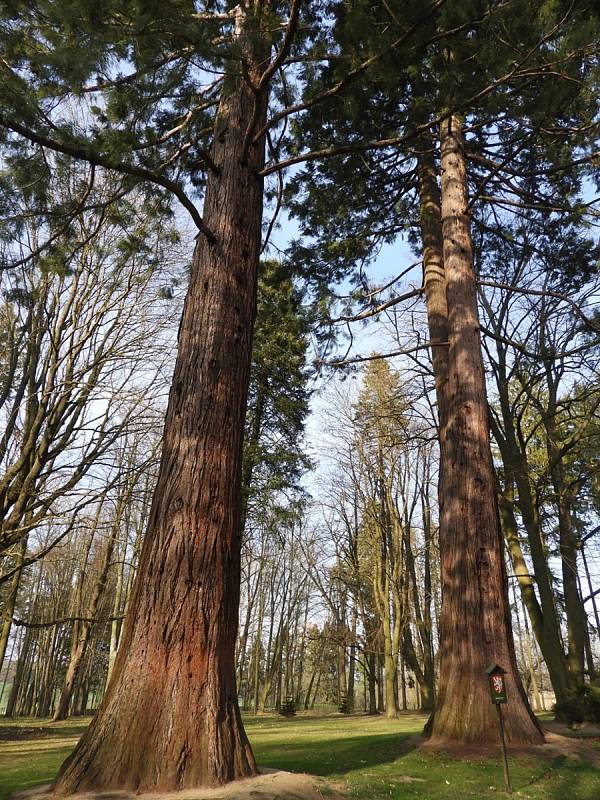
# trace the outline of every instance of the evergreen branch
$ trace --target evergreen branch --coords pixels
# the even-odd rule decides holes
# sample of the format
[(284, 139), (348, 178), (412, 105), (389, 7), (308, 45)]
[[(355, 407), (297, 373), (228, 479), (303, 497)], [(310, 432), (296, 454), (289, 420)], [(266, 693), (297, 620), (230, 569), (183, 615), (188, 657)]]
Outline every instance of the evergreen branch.
[(0, 270), (13, 269), (25, 265), (40, 255), (67, 231), (73, 218), (82, 213), (87, 199), (90, 195), (93, 188), (95, 176), (95, 167), (92, 163), (89, 184), (87, 185), (83, 196), (77, 204), (73, 211), (69, 213), (67, 222), (54, 234), (41, 245), (24, 257), (13, 263), (6, 265), (1, 265)]
[[(297, 26), (301, 0), (293, 0), (288, 23), (286, 28), (283, 42), (280, 49), (258, 80), (256, 85), (250, 83), (254, 92), (254, 100), (252, 116), (245, 133), (242, 149), (241, 162), (245, 166), (256, 126), (259, 120), (261, 103), (265, 89), (273, 75), (278, 69), (289, 52)], [(259, 137), (253, 141), (258, 141)]]
[(214, 244), (216, 240), (214, 233), (206, 226), (196, 207), (183, 190), (181, 186), (168, 178), (141, 167), (113, 160), (96, 152), (88, 145), (72, 144), (61, 143), (45, 135), (32, 130), (0, 114), (0, 126), (12, 131), (31, 142), (83, 161), (128, 175), (161, 186), (171, 192), (188, 211), (199, 231), (205, 235), (210, 244)]
[(214, 21), (222, 23), (229, 23), (235, 21), (235, 9), (230, 10), (232, 11), (221, 13), (194, 13), (190, 15), (190, 18), (197, 21), (210, 22)]
[(52, 621), (35, 623), (15, 618), (12, 619), (12, 623), (18, 627), (24, 627), (28, 629), (39, 629), (53, 627), (70, 622), (83, 622), (91, 624), (104, 624), (110, 622), (124, 619), (126, 615), (118, 615), (101, 619), (79, 616), (73, 616), (60, 618)]
[(355, 144), (334, 146), (313, 151), (289, 158), (266, 167), (257, 173), (260, 176), (266, 176), (278, 171), (299, 163), (315, 161), (322, 158), (386, 148), (406, 142), (431, 126), (431, 123), (426, 123), (413, 133), (385, 139), (364, 142), (360, 142)]
[(132, 82), (154, 70), (157, 70), (166, 65), (183, 57), (188, 54), (191, 55), (194, 53), (194, 48), (190, 46), (180, 51), (166, 55), (165, 57), (141, 69), (115, 79), (107, 80), (99, 79), (97, 83), (83, 88), (83, 93), (92, 93), (110, 88), (126, 85)]
[[(575, 206), (565, 205), (561, 206), (552, 204), (520, 202), (499, 196), (481, 194), (478, 199), (493, 204), (501, 206), (508, 206), (523, 209), (538, 211), (560, 213), (573, 213), (585, 208), (588, 209), (592, 206), (600, 202), (600, 198), (596, 198), (586, 203), (579, 204)], [(598, 216), (600, 212), (593, 210), (589, 212), (594, 216)]]
[(299, 15), (301, 0), (292, 0), (292, 5), (290, 11), (290, 15), (285, 32), (283, 41), (279, 50), (265, 71), (261, 76), (258, 83), (257, 90), (260, 91), (266, 86), (283, 61), (288, 55), (296, 29)]
[[(522, 68), (535, 52), (558, 31), (571, 10), (550, 32), (545, 35), (517, 61), (513, 63), (510, 70), (492, 82), (458, 106), (442, 113), (432, 120), (415, 128), (411, 133), (396, 137), (351, 145), (343, 145), (326, 148), (291, 157), (276, 164), (269, 165), (257, 174), (266, 176), (276, 171), (296, 164), (333, 156), (378, 149), (401, 144), (413, 139), (425, 131), (467, 108), (484, 99), (498, 87), (507, 84), (514, 78), (523, 75)], [(341, 92), (350, 81), (359, 75), (378, 59), (397, 46), (420, 25), (418, 21), (406, 34), (385, 50), (368, 59), (349, 73), (334, 86), (308, 101), (284, 109), (273, 117), (255, 136), (255, 140), (269, 128), (276, 124), (281, 119), (295, 112), (305, 110), (322, 101)], [(454, 34), (455, 29), (436, 35), (431, 41)], [(444, 0), (439, 0), (430, 10), (437, 10)], [(573, 210), (561, 208), (557, 211)], [(462, 25), (457, 30), (466, 26)]]
[(508, 166), (508, 162), (514, 158), (514, 154), (510, 154), (506, 157), (505, 162), (499, 163), (493, 160), (473, 151), (469, 150), (467, 153), (469, 160), (479, 163), (491, 169), (496, 173), (505, 172), (515, 177), (524, 178), (531, 178), (554, 174), (567, 171), (576, 166), (588, 163), (595, 165), (595, 162), (600, 162), (600, 150), (597, 150), (587, 155), (580, 158), (551, 167), (528, 171), (519, 171)]
[(265, 134), (267, 130), (274, 126), (282, 119), (294, 113), (307, 110), (316, 105), (339, 94), (343, 89), (355, 79), (359, 77), (370, 67), (384, 56), (398, 47), (411, 37), (425, 21), (430, 19), (430, 15), (437, 10), (444, 4), (445, 0), (437, 0), (429, 6), (426, 13), (397, 39), (381, 51), (370, 57), (349, 72), (333, 86), (310, 99), (293, 105), (278, 112), (258, 132), (254, 138), (255, 143)]

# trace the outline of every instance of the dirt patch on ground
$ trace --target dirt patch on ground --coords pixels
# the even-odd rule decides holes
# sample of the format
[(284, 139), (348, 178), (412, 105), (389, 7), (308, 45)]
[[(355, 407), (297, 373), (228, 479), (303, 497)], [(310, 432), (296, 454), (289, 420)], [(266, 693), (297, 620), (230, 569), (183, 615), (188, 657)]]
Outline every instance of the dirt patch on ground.
[[(173, 793), (146, 793), (141, 796), (145, 800), (344, 800), (344, 797), (325, 782), (315, 776), (272, 770), (262, 770), (258, 777), (233, 782), (223, 787), (208, 789), (189, 790)], [(92, 792), (71, 796), (72, 800), (136, 800), (140, 795), (122, 792)], [(49, 793), (49, 784), (13, 795), (13, 800), (57, 800), (57, 796)]]
[[(532, 755), (550, 760), (559, 756), (565, 756), (587, 762), (600, 767), (600, 736), (589, 732), (584, 735), (577, 735), (577, 733), (557, 724), (551, 723), (552, 729), (544, 725), (545, 744), (526, 746), (507, 746), (509, 755)], [(493, 757), (497, 756), (500, 749), (500, 741), (495, 745), (463, 745), (448, 741), (438, 741), (432, 742), (426, 739), (421, 746), (423, 752), (443, 752), (457, 759), (464, 758)], [(569, 731), (568, 735), (562, 735), (562, 728)]]
[(0, 742), (24, 741), (59, 737), (62, 738), (73, 736), (80, 736), (87, 728), (86, 724), (75, 724), (70, 726), (52, 727), (48, 726), (44, 727), (36, 726), (29, 727), (25, 726), (14, 727), (12, 726), (0, 727)]
[(565, 756), (590, 763), (597, 767), (600, 767), (600, 753), (599, 740), (590, 737), (582, 738), (578, 738), (571, 735), (567, 736), (557, 734), (550, 731), (546, 731), (546, 744), (534, 750), (540, 751), (552, 757)]
[(571, 728), (564, 723), (553, 721), (545, 721), (543, 724), (544, 729), (552, 733), (557, 734), (571, 738), (589, 738), (587, 739), (596, 738), (600, 739), (600, 726), (585, 722), (575, 727)]

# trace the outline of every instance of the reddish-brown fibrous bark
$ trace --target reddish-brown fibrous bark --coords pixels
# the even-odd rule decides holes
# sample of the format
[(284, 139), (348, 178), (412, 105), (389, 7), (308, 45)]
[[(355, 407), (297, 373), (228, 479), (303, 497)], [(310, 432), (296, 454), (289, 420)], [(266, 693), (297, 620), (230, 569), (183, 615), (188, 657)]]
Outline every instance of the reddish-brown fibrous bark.
[[(208, 175), (203, 218), (215, 241), (198, 240), (180, 329), (178, 352), (166, 418), (162, 459), (147, 532), (121, 644), (105, 700), (85, 735), (62, 767), (53, 789), (60, 794), (102, 789), (170, 790), (220, 784), (257, 773), (255, 761), (243, 728), (237, 698), (234, 667), (239, 602), (242, 441), (255, 310), (257, 269), (261, 243), (262, 181), (256, 174), (264, 165), (264, 140), (245, 146), (250, 119), (262, 126), (266, 113), (266, 92), (253, 92), (247, 78), (231, 85), (219, 104), (211, 158), (218, 169)], [(255, 53), (256, 78), (265, 64)]]
[(441, 485), (440, 490), (440, 540), (442, 591), (441, 634), (437, 703), (429, 731), (434, 739), (487, 744), (498, 740), (497, 716), (490, 697), (485, 667), (496, 662), (504, 668), (509, 701), (504, 710), (507, 741), (522, 744), (541, 743), (544, 738), (525, 696), (516, 665), (509, 609), (502, 534), (499, 519), (495, 477), (491, 451), (484, 365), (482, 356), (467, 195), (467, 176), (460, 119), (454, 115), (441, 125), (441, 212), (444, 278), (446, 287), (448, 347), (446, 384), (438, 393), (440, 416)]

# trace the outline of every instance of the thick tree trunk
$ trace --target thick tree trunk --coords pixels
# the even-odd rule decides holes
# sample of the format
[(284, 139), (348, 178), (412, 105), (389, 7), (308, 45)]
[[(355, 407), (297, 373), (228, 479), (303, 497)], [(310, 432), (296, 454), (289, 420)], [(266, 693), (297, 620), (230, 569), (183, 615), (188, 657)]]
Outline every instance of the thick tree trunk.
[[(239, 606), (242, 443), (256, 297), (257, 269), (261, 242), (262, 180), (255, 174), (264, 164), (264, 141), (251, 145), (245, 162), (242, 156), (245, 133), (255, 107), (256, 94), (241, 78), (226, 86), (218, 111), (211, 157), (219, 171), (208, 173), (203, 218), (216, 241), (198, 240), (179, 335), (179, 346), (166, 418), (161, 465), (134, 589), (111, 682), (100, 710), (72, 755), (65, 761), (53, 789), (60, 794), (102, 789), (171, 790), (219, 784), (256, 774), (256, 764), (241, 721), (235, 682), (234, 655)], [(258, 125), (266, 118), (266, 96), (259, 97)]]
[(466, 165), (460, 120), (454, 115), (441, 125), (442, 222), (443, 254), (448, 312), (448, 378), (440, 440), (442, 482), (440, 492), (440, 536), (442, 590), (440, 672), (437, 702), (430, 730), (434, 739), (477, 743), (498, 742), (496, 713), (490, 700), (485, 667), (496, 662), (504, 668), (509, 701), (505, 708), (505, 732), (509, 743), (542, 743), (542, 733), (530, 708), (518, 674), (512, 636), (494, 470), (491, 455), (485, 377), (481, 350), (472, 247), (469, 226)]
[[(417, 164), (418, 170), (421, 238), (423, 250), (423, 283), (425, 291), (426, 305), (438, 415), (439, 434), (441, 442), (441, 431), (446, 428), (448, 369), (448, 313), (442, 235), (441, 199), (434, 154), (434, 139), (429, 132), (421, 137), (419, 144), (420, 151)], [(433, 710), (435, 698), (435, 680), (431, 634), (431, 583), (430, 560), (431, 521), (429, 511), (424, 498), (423, 511), (427, 546), (425, 600), (428, 628), (423, 630), (424, 640), (425, 667), (427, 684), (421, 687), (423, 710)], [(443, 502), (443, 459), (440, 459), (438, 479), (438, 500), (440, 508)]]

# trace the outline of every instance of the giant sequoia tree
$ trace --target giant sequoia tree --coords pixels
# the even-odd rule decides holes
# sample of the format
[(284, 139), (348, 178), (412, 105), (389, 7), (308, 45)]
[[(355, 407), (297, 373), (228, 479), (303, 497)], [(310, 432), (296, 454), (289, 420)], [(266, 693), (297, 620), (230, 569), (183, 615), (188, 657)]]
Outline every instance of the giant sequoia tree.
[[(271, 62), (271, 44), (282, 26), (270, 2), (258, 2), (218, 14), (196, 14), (193, 3), (175, 2), (137, 6), (116, 2), (98, 8), (52, 3), (19, 7), (4, 20), (5, 45), (2, 126), (32, 142), (30, 157), (42, 161), (45, 147), (121, 173), (125, 192), (133, 182), (173, 192), (187, 208), (199, 228), (167, 414), (158, 484), (119, 652), (102, 708), (56, 780), (55, 791), (66, 793), (93, 787), (170, 788), (219, 783), (255, 773), (256, 766), (239, 717), (233, 662), (239, 594), (242, 440), (253, 326), (263, 204), (261, 171), (265, 156), (265, 135), (256, 133), (265, 124), (270, 78), (289, 48), (298, 10), (294, 5), (278, 56)], [(100, 97), (79, 126), (54, 106), (52, 126), (45, 112), (70, 85), (80, 97)], [(178, 183), (179, 171), (204, 190), (203, 217)], [(25, 111), (15, 112), (17, 100), (25, 103)], [(117, 70), (126, 61), (127, 75)]]
[[(405, 88), (417, 40), (427, 61), (426, 43), (437, 42), (432, 75), (444, 65), (441, 94), (416, 89), (409, 97), (427, 97), (426, 121), (416, 125), (426, 135), (435, 120), (445, 120), (443, 150), (447, 173), (443, 204), (443, 272), (448, 304), (452, 291), (457, 313), (448, 307), (447, 337), (435, 342), (441, 349), (449, 341), (447, 392), (447, 461), (464, 459), (464, 481), (453, 475), (457, 502), (444, 508), (448, 559), (446, 625), (460, 624), (459, 639), (472, 643), (464, 669), (447, 647), (448, 677), (480, 674), (486, 654), (472, 636), (498, 637), (498, 659), (512, 660), (485, 414), (465, 189), (466, 183), (459, 118), (448, 111), (468, 105), (466, 97), (453, 97), (451, 88), (470, 71), (479, 28), (489, 17), (488, 4), (442, 2), (397, 4), (402, 21), (385, 19), (375, 30), (395, 33), (364, 44), (358, 37), (345, 52), (328, 51), (327, 25), (315, 33), (312, 5), (306, 7), (299, 27), (300, 3), (257, 0), (243, 4), (211, 3), (206, 11), (189, 0), (168, 0), (138, 4), (117, 0), (97, 4), (44, 1), (9, 4), (0, 19), (2, 38), (0, 117), (4, 147), (16, 168), (27, 169), (32, 184), (44, 184), (48, 148), (121, 176), (120, 194), (140, 186), (161, 199), (173, 194), (188, 211), (198, 231), (167, 415), (158, 484), (119, 652), (105, 700), (90, 729), (61, 770), (56, 791), (127, 787), (139, 790), (215, 784), (255, 772), (255, 763), (239, 717), (233, 663), (239, 596), (242, 448), (263, 211), (263, 178), (294, 162), (349, 151), (384, 151), (392, 143), (416, 140), (414, 127), (383, 124), (374, 137), (352, 121), (341, 136), (309, 151), (297, 142), (288, 158), (281, 161), (281, 133), (289, 116), (331, 99), (328, 115), (346, 89), (367, 74), (373, 82), (387, 71)], [(477, 538), (463, 539), (469, 528), (461, 514), (478, 526), (484, 554), (475, 555), (485, 586), (471, 580), (467, 607), (461, 604), (461, 583), (473, 577), (462, 570)], [(331, 258), (306, 271), (321, 282), (344, 273), (356, 248), (331, 248)], [(45, 220), (47, 234), (39, 248), (52, 248), (73, 210), (86, 206), (84, 190), (69, 206)], [(513, 739), (536, 739), (537, 732), (524, 704), (515, 701), (508, 731)], [(489, 721), (489, 707), (476, 691), (472, 708), (486, 709), (467, 735), (476, 739)], [(291, 81), (278, 78), (282, 69), (312, 84), (299, 101)], [(331, 61), (341, 67), (317, 82), (315, 65)], [(462, 32), (467, 50), (439, 45)], [(314, 50), (303, 67), (304, 40), (314, 34)], [(402, 51), (395, 75), (383, 56)], [(480, 71), (475, 97), (491, 76), (487, 68)], [(442, 691), (440, 708), (461, 699)], [(464, 737), (466, 716), (454, 726), (453, 734)], [(444, 336), (445, 313), (440, 304), (438, 335)], [(357, 3), (355, 23), (364, 22), (365, 10)], [(448, 7), (456, 13), (439, 17), (434, 11)], [(332, 9), (342, 19), (347, 6), (338, 4)], [(191, 192), (202, 196), (202, 215)], [(511, 688), (517, 690), (516, 674), (511, 670)], [(482, 482), (472, 468), (482, 468)]]
[[(162, 460), (148, 527), (119, 652), (102, 707), (72, 756), (64, 763), (54, 788), (62, 793), (93, 788), (171, 789), (219, 783), (255, 773), (256, 766), (240, 720), (234, 674), (234, 652), (239, 596), (242, 448), (263, 211), (263, 178), (300, 159), (318, 156), (305, 151), (280, 163), (280, 135), (288, 116), (336, 95), (377, 61), (377, 55), (346, 57), (347, 74), (300, 102), (288, 80), (276, 76), (302, 62), (303, 40), (310, 39), (313, 8), (307, 5), (300, 28), (300, 1), (253, 0), (233, 7), (228, 3), (209, 4), (208, 11), (187, 0), (133, 4), (119, 0), (100, 4), (41, 2), (8, 5), (0, 18), (2, 37), (0, 120), (4, 147), (16, 169), (27, 165), (32, 181), (45, 181), (48, 149), (121, 175), (121, 193), (139, 185), (162, 200), (173, 194), (188, 211), (199, 231), (180, 330), (178, 352), (166, 419)], [(84, 191), (56, 216), (45, 216), (47, 234), (39, 248), (52, 248), (72, 210), (86, 206)], [(441, 0), (422, 8), (386, 49), (406, 44)], [(329, 58), (317, 34), (310, 64)], [(202, 215), (189, 192), (202, 195)], [(321, 282), (337, 270), (324, 269), (317, 276)], [(265, 166), (267, 144), (271, 163)]]
[[(515, 742), (539, 742), (542, 735), (528, 706), (517, 671), (511, 630), (502, 541), (490, 444), (484, 365), (481, 349), (475, 261), (470, 229), (482, 202), (508, 208), (549, 203), (562, 175), (576, 167), (586, 170), (593, 147), (593, 93), (585, 81), (593, 67), (592, 49), (598, 25), (588, 4), (515, 3), (446, 3), (432, 19), (417, 59), (407, 64), (410, 54), (393, 50), (378, 73), (354, 87), (351, 103), (322, 106), (303, 120), (302, 139), (346, 136), (350, 142), (367, 126), (389, 144), (374, 154), (347, 155), (311, 166), (294, 182), (305, 194), (291, 197), (291, 205), (304, 222), (305, 233), (316, 237), (316, 246), (298, 245), (295, 255), (309, 263), (348, 258), (364, 262), (385, 242), (393, 241), (412, 221), (412, 239), (423, 257), (423, 286), (407, 295), (424, 294), (439, 422), (440, 463), (439, 490), (443, 601), (441, 623), (440, 678), (436, 708), (429, 727), (434, 737), (481, 742), (496, 737), (483, 668), (493, 660), (505, 666), (512, 700), (507, 710), (507, 734)], [(384, 35), (395, 36), (411, 3), (398, 3), (373, 10), (369, 3), (350, 14), (341, 9), (332, 35), (340, 50), (372, 47)], [(401, 295), (378, 305), (369, 286), (368, 299), (357, 318), (371, 317), (403, 299)], [(526, 167), (520, 163), (524, 152), (535, 152), (539, 161)], [(571, 214), (577, 204), (571, 193), (563, 206)], [(544, 177), (528, 188), (518, 178)], [(441, 47), (432, 40), (445, 32), (448, 36)], [(362, 110), (368, 102), (372, 111), (367, 123)], [(392, 138), (406, 132), (400, 147)], [(324, 81), (338, 67), (327, 66)], [(334, 189), (343, 186), (343, 198)]]

